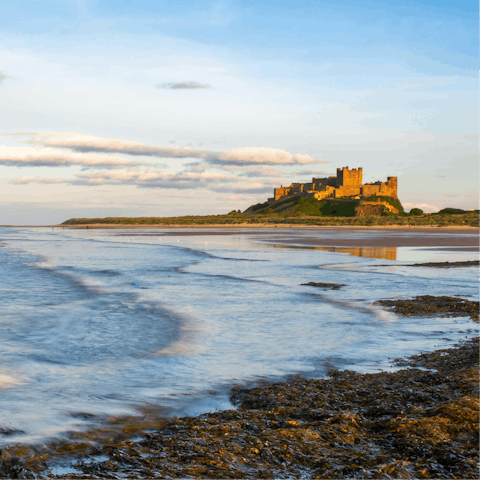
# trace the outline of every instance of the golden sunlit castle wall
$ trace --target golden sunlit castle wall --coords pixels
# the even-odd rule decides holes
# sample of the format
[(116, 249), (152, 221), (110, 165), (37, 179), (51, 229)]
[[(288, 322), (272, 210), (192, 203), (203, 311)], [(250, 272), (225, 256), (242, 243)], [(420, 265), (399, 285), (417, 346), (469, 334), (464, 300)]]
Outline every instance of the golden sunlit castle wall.
[(294, 195), (312, 196), (319, 200), (327, 198), (358, 197), (387, 196), (397, 198), (397, 177), (387, 177), (387, 182), (382, 182), (378, 181), (373, 183), (363, 184), (363, 172), (361, 167), (354, 169), (350, 169), (348, 167), (338, 168), (336, 176), (332, 176), (327, 178), (312, 178), (312, 183), (293, 183), (288, 187), (274, 188), (274, 197), (268, 201), (276, 201), (283, 197)]

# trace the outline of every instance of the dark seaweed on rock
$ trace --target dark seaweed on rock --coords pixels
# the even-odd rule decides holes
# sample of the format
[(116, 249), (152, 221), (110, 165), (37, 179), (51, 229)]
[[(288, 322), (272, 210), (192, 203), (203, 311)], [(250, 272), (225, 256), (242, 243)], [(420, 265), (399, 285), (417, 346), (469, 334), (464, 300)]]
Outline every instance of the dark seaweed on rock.
[(456, 268), (467, 267), (480, 266), (480, 260), (472, 260), (474, 261), (445, 262), (429, 262), (425, 263), (405, 264), (400, 264), (394, 265), (396, 264), (375, 265), (375, 267), (390, 267), (394, 266), (409, 267), (420, 267), (443, 268)]
[(479, 322), (479, 302), (467, 300), (456, 297), (424, 295), (405, 300), (401, 299), (393, 300), (379, 300), (373, 303), (392, 308), (395, 313), (404, 316), (441, 316), (445, 317), (470, 316), (474, 321)]
[(321, 283), (313, 282), (312, 280), (312, 282), (301, 284), (303, 286), (312, 286), (320, 288), (328, 289), (337, 290), (344, 286), (346, 286), (345, 284), (325, 283)]
[(479, 266), (480, 264), (480, 260), (474, 260), (474, 261), (444, 262), (433, 262), (413, 264), (406, 266), (421, 267), (425, 267), (446, 268), (466, 267)]

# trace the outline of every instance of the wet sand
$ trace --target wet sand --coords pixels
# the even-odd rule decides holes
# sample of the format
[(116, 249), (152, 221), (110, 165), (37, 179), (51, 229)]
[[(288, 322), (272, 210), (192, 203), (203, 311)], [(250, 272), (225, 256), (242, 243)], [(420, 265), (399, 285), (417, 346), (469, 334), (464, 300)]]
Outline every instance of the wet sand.
[[(169, 229), (162, 233), (162, 237), (175, 236), (198, 236), (248, 235), (262, 235), (266, 236), (275, 235), (271, 242), (282, 245), (323, 246), (352, 247), (439, 247), (444, 250), (454, 247), (463, 247), (461, 251), (479, 251), (479, 229), (470, 227), (460, 228), (436, 228), (430, 227), (416, 228), (340, 227), (316, 227), (305, 237), (305, 229), (297, 227), (291, 228), (280, 226), (276, 228), (263, 228), (259, 227), (255, 230), (238, 227), (223, 227), (219, 229), (201, 226), (195, 230), (181, 231)], [(159, 233), (137, 232), (137, 236), (155, 236)], [(119, 232), (119, 235), (128, 235)], [(286, 238), (281, 238), (282, 234)], [(335, 234), (335, 238), (330, 237)], [(341, 233), (341, 237), (337, 236)]]

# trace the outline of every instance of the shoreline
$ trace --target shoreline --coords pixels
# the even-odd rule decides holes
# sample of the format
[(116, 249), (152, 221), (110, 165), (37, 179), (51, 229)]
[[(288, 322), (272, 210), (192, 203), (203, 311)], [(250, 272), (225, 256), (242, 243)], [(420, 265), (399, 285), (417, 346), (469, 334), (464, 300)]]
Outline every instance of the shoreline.
[[(449, 347), (391, 360), (392, 370), (361, 374), (348, 370), (329, 370), (325, 379), (291, 374), (281, 381), (256, 382), (230, 386), (230, 401), (237, 408), (183, 417), (167, 417), (159, 410), (147, 406), (141, 416), (112, 417), (92, 430), (71, 434), (69, 439), (56, 440), (40, 445), (16, 445), (3, 448), (0, 460), (0, 477), (12, 478), (245, 478), (477, 478), (479, 462), (478, 442), (479, 384), (479, 337), (475, 336)], [(409, 300), (381, 300), (376, 303), (400, 316), (416, 315), (432, 317), (432, 327), (436, 317), (469, 317), (478, 325), (478, 302), (452, 297), (419, 296)]]
[[(263, 382), (254, 386), (233, 386), (230, 396), (237, 409), (200, 414), (194, 417), (159, 418), (156, 423), (137, 428), (134, 420), (123, 424), (123, 435), (99, 429), (93, 445), (91, 435), (30, 450), (20, 445), (4, 449), (0, 464), (0, 476), (8, 478), (297, 478), (477, 478), (479, 458), (478, 447), (478, 336), (451, 347), (393, 360), (391, 364), (399, 366), (397, 371), (361, 374), (346, 370), (330, 370), (326, 378), (317, 379), (295, 376), (280, 382)], [(58, 467), (64, 473), (53, 474)]]
[[(52, 230), (69, 228), (75, 230), (96, 230), (121, 231), (135, 230), (139, 236), (158, 235), (158, 230), (162, 230), (162, 236), (166, 238), (170, 236), (204, 236), (213, 235), (218, 236), (239, 234), (257, 236), (263, 235), (267, 238), (259, 239), (264, 243), (270, 244), (276, 247), (293, 248), (317, 248), (321, 249), (336, 248), (368, 248), (427, 247), (446, 250), (472, 252), (479, 252), (479, 240), (480, 228), (467, 226), (452, 226), (442, 227), (424, 226), (418, 227), (390, 226), (310, 226), (304, 225), (298, 226), (274, 224), (274, 225), (251, 224), (228, 226), (215, 224), (209, 225), (171, 225), (167, 226), (159, 225), (119, 225), (91, 224), (93, 225), (51, 226)], [(329, 237), (328, 232), (345, 232), (344, 236), (335, 238)], [(355, 232), (360, 234), (369, 231), (369, 236), (355, 236)], [(314, 233), (318, 236), (304, 236), (305, 232)], [(48, 228), (40, 227), (9, 227), (12, 228)], [(291, 238), (278, 238), (278, 235), (286, 235)], [(147, 233), (152, 229), (157, 233)]]
[(154, 224), (150, 225), (138, 224), (127, 225), (119, 224), (90, 224), (68, 225), (57, 224), (53, 225), (0, 225), (0, 228), (53, 228), (85, 229), (89, 228), (96, 229), (130, 229), (134, 228), (145, 229), (152, 228), (157, 229), (175, 229), (179, 228), (192, 229), (276, 229), (311, 229), (316, 230), (335, 229), (368, 230), (403, 230), (407, 232), (437, 230), (439, 233), (447, 231), (457, 230), (463, 233), (467, 231), (480, 233), (480, 228), (467, 225), (447, 225), (443, 226), (433, 225), (417, 225), (408, 227), (404, 225), (381, 225), (363, 226), (349, 225), (310, 225), (288, 224), (279, 223), (275, 224), (258, 224), (244, 223), (242, 224), (193, 224), (189, 225), (181, 224)]
[(228, 230), (242, 230), (247, 229), (258, 230), (262, 229), (269, 230), (329, 230), (333, 229), (346, 230), (389, 230), (409, 232), (448, 233), (476, 233), (480, 234), (480, 228), (467, 225), (447, 225), (440, 227), (437, 225), (417, 225), (408, 227), (404, 225), (325, 225), (308, 225), (286, 224), (281, 223), (273, 224), (255, 224), (247, 223), (238, 225), (222, 224), (188, 225), (142, 225), (138, 224), (134, 225), (123, 225), (111, 224), (93, 223), (82, 225), (0, 225), (0, 228), (37, 228), (70, 229), (82, 230), (93, 229), (97, 230), (108, 229), (114, 230), (117, 229), (162, 229), (169, 230), (176, 229), (215, 230), (219, 229)]

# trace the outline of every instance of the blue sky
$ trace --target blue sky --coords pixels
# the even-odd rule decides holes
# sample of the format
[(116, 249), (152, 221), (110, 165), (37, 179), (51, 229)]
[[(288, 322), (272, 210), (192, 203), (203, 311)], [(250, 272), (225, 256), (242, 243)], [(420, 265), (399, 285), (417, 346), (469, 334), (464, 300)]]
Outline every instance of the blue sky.
[(448, 206), (478, 209), (478, 2), (453, 2), (267, 1), (59, 1), (13, 1), (3, 7), (0, 28), (0, 161), (0, 224), (57, 223), (74, 216), (211, 214), (243, 209), (270, 196), (274, 186), (334, 173), (337, 167), (362, 165), (366, 182), (398, 174), (400, 200), (409, 208), (416, 205), (431, 211)]

